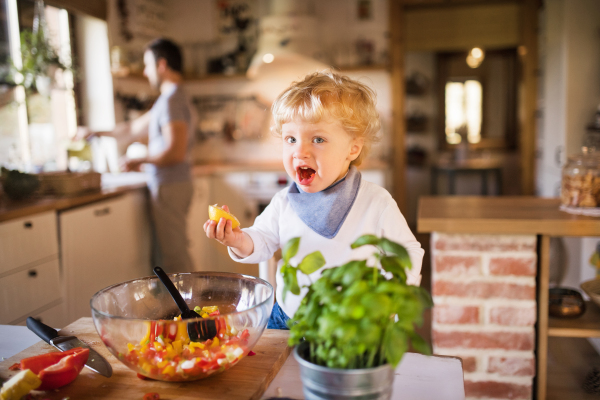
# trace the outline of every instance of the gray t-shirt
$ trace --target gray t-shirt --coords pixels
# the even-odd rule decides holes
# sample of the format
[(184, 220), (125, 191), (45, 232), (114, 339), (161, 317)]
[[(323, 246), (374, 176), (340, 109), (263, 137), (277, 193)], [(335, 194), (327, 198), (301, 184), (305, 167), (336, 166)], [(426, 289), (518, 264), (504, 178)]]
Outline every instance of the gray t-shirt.
[(173, 88), (160, 95), (151, 109), (151, 117), (149, 127), (149, 135), (148, 152), (150, 156), (154, 156), (162, 152), (165, 146), (164, 138), (162, 132), (162, 127), (168, 123), (174, 121), (183, 121), (187, 123), (188, 129), (188, 145), (185, 158), (183, 162), (163, 167), (158, 167), (152, 164), (147, 164), (146, 169), (150, 174), (153, 183), (158, 184), (170, 183), (186, 181), (191, 181), (190, 160), (190, 153), (193, 142), (193, 132), (191, 108), (187, 97), (180, 84), (173, 87)]

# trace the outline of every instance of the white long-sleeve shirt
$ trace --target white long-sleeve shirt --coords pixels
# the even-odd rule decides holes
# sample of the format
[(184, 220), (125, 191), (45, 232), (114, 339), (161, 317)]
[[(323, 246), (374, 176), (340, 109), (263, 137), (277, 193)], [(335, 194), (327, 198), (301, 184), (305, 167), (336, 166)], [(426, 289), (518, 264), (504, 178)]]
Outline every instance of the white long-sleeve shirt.
[[(254, 243), (254, 252), (246, 258), (240, 258), (229, 249), (230, 256), (236, 261), (244, 263), (256, 263), (270, 259), (276, 250), (283, 247), (291, 239), (295, 237), (301, 238), (297, 255), (291, 259), (291, 264), (295, 266), (308, 254), (318, 250), (322, 253), (326, 261), (324, 268), (328, 268), (341, 265), (353, 259), (368, 259), (375, 251), (373, 246), (363, 246), (353, 250), (350, 246), (356, 239), (365, 234), (373, 234), (379, 237), (383, 237), (403, 245), (407, 250), (412, 263), (412, 269), (407, 272), (407, 283), (419, 286), (421, 277), (420, 273), (424, 251), (409, 228), (395, 201), (386, 189), (362, 179), (357, 197), (347, 217), (337, 235), (331, 239), (324, 238), (305, 225), (295, 212), (287, 199), (287, 187), (275, 195), (267, 208), (257, 217), (253, 226), (242, 230), (250, 236)], [(282, 263), (282, 259), (278, 264), (276, 278), (276, 295), (278, 303), (288, 316), (293, 316), (307, 290), (303, 285), (310, 285), (310, 280), (303, 274), (298, 272), (298, 283), (302, 289), (300, 295), (293, 295), (290, 291), (286, 295), (286, 301), (283, 302), (282, 292), (284, 284), (280, 270)], [(310, 279), (314, 282), (320, 277), (323, 268), (310, 275)]]

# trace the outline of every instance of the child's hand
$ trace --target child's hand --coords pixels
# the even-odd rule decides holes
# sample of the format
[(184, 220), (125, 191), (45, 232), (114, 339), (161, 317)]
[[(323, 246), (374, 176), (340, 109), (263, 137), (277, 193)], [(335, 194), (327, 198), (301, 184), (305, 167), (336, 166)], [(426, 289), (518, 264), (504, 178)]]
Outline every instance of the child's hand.
[[(221, 217), (218, 223), (210, 219), (205, 222), (204, 226), (204, 230), (208, 238), (215, 239), (222, 244), (234, 248), (238, 248), (243, 247), (245, 236), (239, 227), (232, 229), (232, 221)], [(229, 213), (229, 208), (225, 205), (222, 206), (223, 210)]]

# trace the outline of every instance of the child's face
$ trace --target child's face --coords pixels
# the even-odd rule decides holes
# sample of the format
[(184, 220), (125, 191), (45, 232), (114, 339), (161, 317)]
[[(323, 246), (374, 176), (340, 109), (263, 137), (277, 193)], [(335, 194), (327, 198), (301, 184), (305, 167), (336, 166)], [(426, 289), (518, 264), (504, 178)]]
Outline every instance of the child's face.
[(283, 161), (285, 169), (288, 174), (304, 192), (313, 193), (321, 191), (343, 177), (347, 172), (351, 161), (357, 158), (362, 148), (362, 139), (356, 139), (351, 137), (337, 120), (327, 117), (316, 123), (310, 123), (297, 119), (282, 125), (283, 153)]

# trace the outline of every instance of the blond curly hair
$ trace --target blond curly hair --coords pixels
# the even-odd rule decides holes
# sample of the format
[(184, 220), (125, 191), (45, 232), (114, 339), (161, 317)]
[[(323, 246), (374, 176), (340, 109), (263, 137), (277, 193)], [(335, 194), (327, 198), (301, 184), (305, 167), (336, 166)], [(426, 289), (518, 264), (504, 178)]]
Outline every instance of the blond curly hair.
[(375, 107), (376, 101), (376, 94), (372, 89), (361, 83), (348, 77), (328, 70), (307, 75), (302, 81), (293, 82), (290, 87), (280, 94), (271, 107), (274, 121), (272, 131), (281, 137), (282, 125), (298, 118), (310, 123), (317, 123), (325, 117), (329, 116), (339, 121), (346, 132), (354, 138), (362, 138), (364, 142), (361, 152), (357, 158), (351, 162), (351, 165), (359, 166), (368, 154), (372, 144), (378, 140), (377, 134), (380, 128), (379, 114)]

